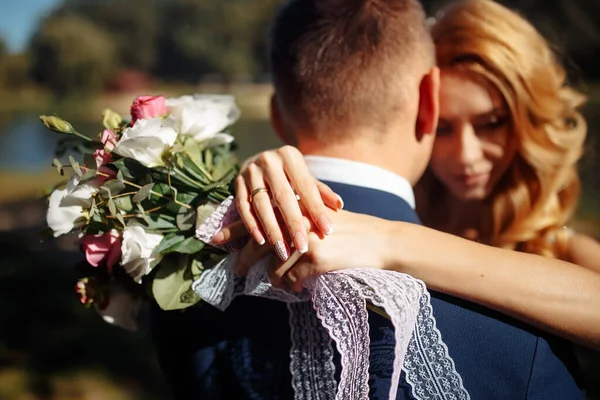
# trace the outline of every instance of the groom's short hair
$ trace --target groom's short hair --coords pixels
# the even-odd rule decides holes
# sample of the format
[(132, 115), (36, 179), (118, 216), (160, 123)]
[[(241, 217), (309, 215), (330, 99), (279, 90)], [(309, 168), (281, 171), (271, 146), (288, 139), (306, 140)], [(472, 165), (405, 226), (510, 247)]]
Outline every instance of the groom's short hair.
[(317, 133), (348, 127), (367, 126), (385, 130), (390, 122), (402, 111), (403, 97), (403, 86), (414, 72), (414, 65), (424, 61), (433, 65), (435, 61), (435, 52), (422, 6), (418, 0), (292, 0), (282, 7), (276, 17), (271, 31), (270, 62), (277, 98), (286, 118), (303, 131)]

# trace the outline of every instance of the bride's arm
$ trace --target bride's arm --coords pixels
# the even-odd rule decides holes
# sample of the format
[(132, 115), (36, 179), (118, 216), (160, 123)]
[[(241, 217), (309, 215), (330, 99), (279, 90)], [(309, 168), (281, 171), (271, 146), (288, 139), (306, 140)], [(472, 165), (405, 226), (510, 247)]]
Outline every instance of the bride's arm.
[[(487, 246), (423, 227), (393, 222), (390, 229), (388, 258), (384, 265), (388, 268), (401, 271), (423, 280), (430, 289), (468, 300), (501, 312), (543, 329), (596, 349), (600, 348), (600, 274), (574, 264), (545, 257)], [(600, 247), (594, 242), (594, 246), (586, 246), (586, 261), (594, 261), (596, 268), (600, 258)]]
[[(545, 330), (592, 348), (600, 349), (600, 274), (575, 264), (545, 257), (487, 246), (428, 228), (408, 223), (387, 221), (373, 217), (339, 211), (332, 219), (336, 226), (336, 233), (323, 240), (314, 234), (309, 235), (309, 251), (293, 266), (285, 263), (275, 270), (276, 278), (281, 277), (295, 290), (299, 290), (307, 277), (335, 270), (362, 267), (366, 266), (403, 272), (424, 281), (429, 289), (444, 293), (488, 307)], [(600, 253), (597, 248), (588, 254), (600, 261)]]
[(600, 274), (600, 243), (588, 236), (581, 234), (574, 234), (570, 242), (569, 255), (570, 261), (576, 264), (594, 271)]

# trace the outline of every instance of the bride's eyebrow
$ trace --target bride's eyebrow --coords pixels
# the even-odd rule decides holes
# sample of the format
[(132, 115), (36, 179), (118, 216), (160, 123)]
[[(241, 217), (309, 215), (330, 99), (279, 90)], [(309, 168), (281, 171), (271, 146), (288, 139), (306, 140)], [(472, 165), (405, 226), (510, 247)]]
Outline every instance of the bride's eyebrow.
[(508, 113), (508, 111), (503, 107), (494, 107), (492, 110), (478, 114), (477, 114), (473, 117), (478, 119), (493, 116), (501, 117), (505, 117)]

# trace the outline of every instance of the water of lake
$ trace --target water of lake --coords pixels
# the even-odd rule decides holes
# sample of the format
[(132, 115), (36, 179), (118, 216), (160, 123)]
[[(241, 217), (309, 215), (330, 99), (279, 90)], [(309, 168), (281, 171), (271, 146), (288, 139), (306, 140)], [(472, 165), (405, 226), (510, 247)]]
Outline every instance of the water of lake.
[[(26, 114), (13, 117), (8, 121), (0, 124), (0, 172), (18, 171), (32, 173), (41, 172), (47, 170), (51, 164), (54, 157), (54, 150), (60, 134), (47, 130), (35, 115)], [(231, 131), (235, 135), (238, 146), (238, 153), (241, 160), (246, 158), (263, 150), (280, 146), (281, 142), (277, 139), (267, 121), (255, 120), (240, 120)], [(94, 124), (70, 121), (77, 130), (84, 133), (100, 131), (102, 128), (100, 123)]]

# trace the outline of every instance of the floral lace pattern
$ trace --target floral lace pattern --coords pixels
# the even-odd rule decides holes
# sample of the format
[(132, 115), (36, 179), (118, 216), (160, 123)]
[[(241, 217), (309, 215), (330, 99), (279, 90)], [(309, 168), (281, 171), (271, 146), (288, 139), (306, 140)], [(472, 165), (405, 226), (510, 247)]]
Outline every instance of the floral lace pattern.
[(340, 274), (326, 274), (317, 278), (313, 290), (312, 300), (318, 317), (336, 343), (341, 359), (342, 371), (336, 400), (353, 399), (368, 399), (369, 389), (368, 385), (369, 371), (369, 333), (368, 316), (366, 308), (365, 299), (360, 296), (359, 291), (350, 284), (348, 277)]
[[(331, 338), (321, 324), (310, 302), (298, 302), (296, 303), (288, 303), (289, 317), (292, 338), (297, 339), (292, 342), (290, 371), (292, 372), (292, 386), (297, 400), (333, 400), (336, 394), (335, 367), (333, 360), (333, 350), (331, 344)], [(296, 375), (294, 371), (302, 371)]]
[[(367, 400), (369, 396), (369, 350), (370, 346), (367, 301), (384, 310), (390, 318), (394, 327), (395, 343), (393, 368), (389, 399), (395, 400), (402, 366), (415, 399), (466, 400), (470, 398), (437, 329), (430, 302), (430, 297), (423, 282), (403, 273), (367, 269), (356, 269), (333, 272), (311, 278), (304, 292), (300, 294), (272, 287), (268, 278), (269, 255), (252, 267), (246, 278), (236, 277), (233, 271), (239, 254), (233, 253), (212, 269), (204, 272), (192, 287), (203, 300), (222, 310), (226, 309), (234, 298), (240, 295), (260, 296), (288, 303), (292, 347), (290, 351), (292, 382), (296, 400)], [(234, 219), (238, 215), (230, 197), (217, 210), (197, 231), (202, 240), (209, 241), (220, 228)], [(336, 387), (331, 338), (335, 343), (341, 357), (340, 383)]]
[(407, 381), (411, 386), (413, 396), (417, 399), (438, 400), (436, 399), (469, 400), (469, 395), (463, 384), (462, 379), (456, 370), (453, 360), (448, 353), (448, 349), (442, 339), (434, 318), (429, 293), (425, 292), (420, 299), (419, 313), (417, 317), (417, 324), (408, 346), (406, 357), (403, 362)]

